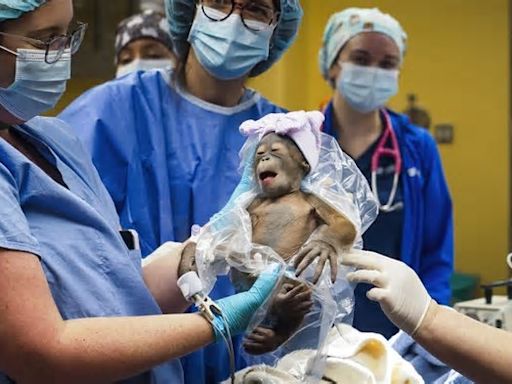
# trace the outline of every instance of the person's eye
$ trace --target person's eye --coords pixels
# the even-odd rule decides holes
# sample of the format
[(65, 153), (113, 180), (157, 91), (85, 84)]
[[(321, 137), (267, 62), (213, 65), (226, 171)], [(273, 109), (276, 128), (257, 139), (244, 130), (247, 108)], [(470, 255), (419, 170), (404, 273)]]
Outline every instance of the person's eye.
[(126, 65), (132, 62), (133, 61), (132, 58), (126, 57), (128, 58), (120, 58), (119, 63), (119, 65)]
[(385, 61), (380, 64), (380, 68), (385, 69), (396, 69), (398, 65), (396, 62), (390, 61)]
[(252, 14), (265, 18), (271, 17), (272, 15), (272, 9), (265, 6), (260, 5), (256, 4), (249, 4), (246, 10)]
[(360, 56), (358, 57), (354, 57), (352, 60), (353, 63), (357, 65), (363, 66), (367, 66), (370, 65), (370, 61), (369, 59), (365, 57)]
[(150, 59), (159, 59), (163, 58), (163, 55), (159, 53), (151, 53), (147, 54), (145, 58)]

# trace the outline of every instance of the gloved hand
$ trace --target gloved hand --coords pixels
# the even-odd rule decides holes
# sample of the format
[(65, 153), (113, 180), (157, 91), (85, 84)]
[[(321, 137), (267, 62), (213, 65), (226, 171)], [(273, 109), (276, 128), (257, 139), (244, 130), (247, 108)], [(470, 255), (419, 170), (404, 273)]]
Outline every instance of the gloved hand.
[(370, 300), (378, 302), (386, 315), (396, 326), (412, 336), (419, 329), (432, 300), (416, 273), (404, 263), (373, 252), (363, 251), (354, 251), (343, 256), (342, 264), (358, 268), (358, 270), (347, 274), (348, 281), (356, 283), (367, 283), (376, 286), (367, 292), (367, 296)]
[[(279, 278), (279, 268), (275, 267), (270, 271), (261, 273), (259, 277), (249, 290), (217, 301), (217, 305), (221, 308), (232, 336), (242, 334), (246, 329), (252, 317), (261, 304), (265, 301), (272, 291), (276, 284)], [(214, 329), (216, 341), (222, 340), (222, 331), (226, 335), (224, 322), (216, 315), (214, 322)]]

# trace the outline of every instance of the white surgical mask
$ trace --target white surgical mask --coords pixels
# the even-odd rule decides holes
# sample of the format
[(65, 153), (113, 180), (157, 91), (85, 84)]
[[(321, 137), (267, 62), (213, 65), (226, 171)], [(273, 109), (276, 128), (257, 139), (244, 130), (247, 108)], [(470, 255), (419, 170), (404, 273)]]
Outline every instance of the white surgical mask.
[(125, 65), (119, 65), (117, 69), (116, 78), (120, 77), (133, 72), (140, 71), (159, 70), (165, 72), (169, 72), (175, 69), (175, 61), (171, 59), (136, 59)]
[(45, 62), (45, 50), (22, 49), (18, 49), (17, 54), (15, 80), (8, 88), (0, 88), (0, 104), (5, 110), (18, 119), (25, 122), (53, 108), (57, 103), (65, 91), (67, 82), (71, 76), (71, 54), (69, 48), (64, 52), (62, 56), (56, 63), (50, 64)]
[(384, 106), (390, 98), (398, 92), (398, 84), (399, 70), (388, 70), (375, 67), (361, 66), (346, 62), (341, 63), (341, 74), (338, 79), (337, 86), (338, 91), (348, 103), (352, 107), (358, 111), (364, 113), (370, 112)]

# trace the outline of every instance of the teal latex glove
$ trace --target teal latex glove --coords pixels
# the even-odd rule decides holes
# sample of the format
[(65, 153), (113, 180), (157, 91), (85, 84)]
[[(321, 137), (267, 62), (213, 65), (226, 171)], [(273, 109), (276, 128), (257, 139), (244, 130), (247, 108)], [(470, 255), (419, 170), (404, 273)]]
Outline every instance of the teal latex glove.
[[(252, 317), (256, 311), (263, 303), (271, 293), (279, 278), (279, 268), (275, 267), (269, 272), (262, 272), (259, 277), (253, 285), (250, 290), (219, 300), (216, 303), (221, 309), (232, 336), (242, 334), (246, 329)], [(222, 333), (226, 334), (226, 327), (220, 317), (216, 316), (214, 320), (214, 329), (216, 341), (222, 340)]]

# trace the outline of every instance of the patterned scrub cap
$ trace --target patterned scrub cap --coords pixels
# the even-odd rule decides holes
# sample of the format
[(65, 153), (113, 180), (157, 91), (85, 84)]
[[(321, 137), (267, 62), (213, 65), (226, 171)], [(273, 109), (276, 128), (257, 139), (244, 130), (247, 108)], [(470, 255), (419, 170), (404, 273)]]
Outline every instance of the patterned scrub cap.
[(397, 20), (390, 15), (382, 12), (376, 8), (348, 8), (331, 16), (324, 32), (322, 47), (319, 53), (319, 62), (321, 72), (325, 79), (328, 79), (328, 71), (338, 56), (340, 51), (350, 39), (359, 34), (370, 32), (378, 32), (386, 35), (392, 39), (398, 46), (402, 58), (404, 57), (406, 49), (407, 35)]
[(33, 11), (43, 5), (48, 0), (0, 0), (0, 22), (7, 20), (16, 19), (20, 17), (25, 13)]
[(116, 65), (117, 63), (117, 58), (121, 50), (132, 41), (141, 38), (152, 38), (162, 43), (172, 51), (173, 47), (172, 41), (168, 32), (168, 25), (164, 15), (153, 10), (147, 10), (143, 12), (130, 17), (124, 20), (118, 25), (115, 44), (115, 49)]

